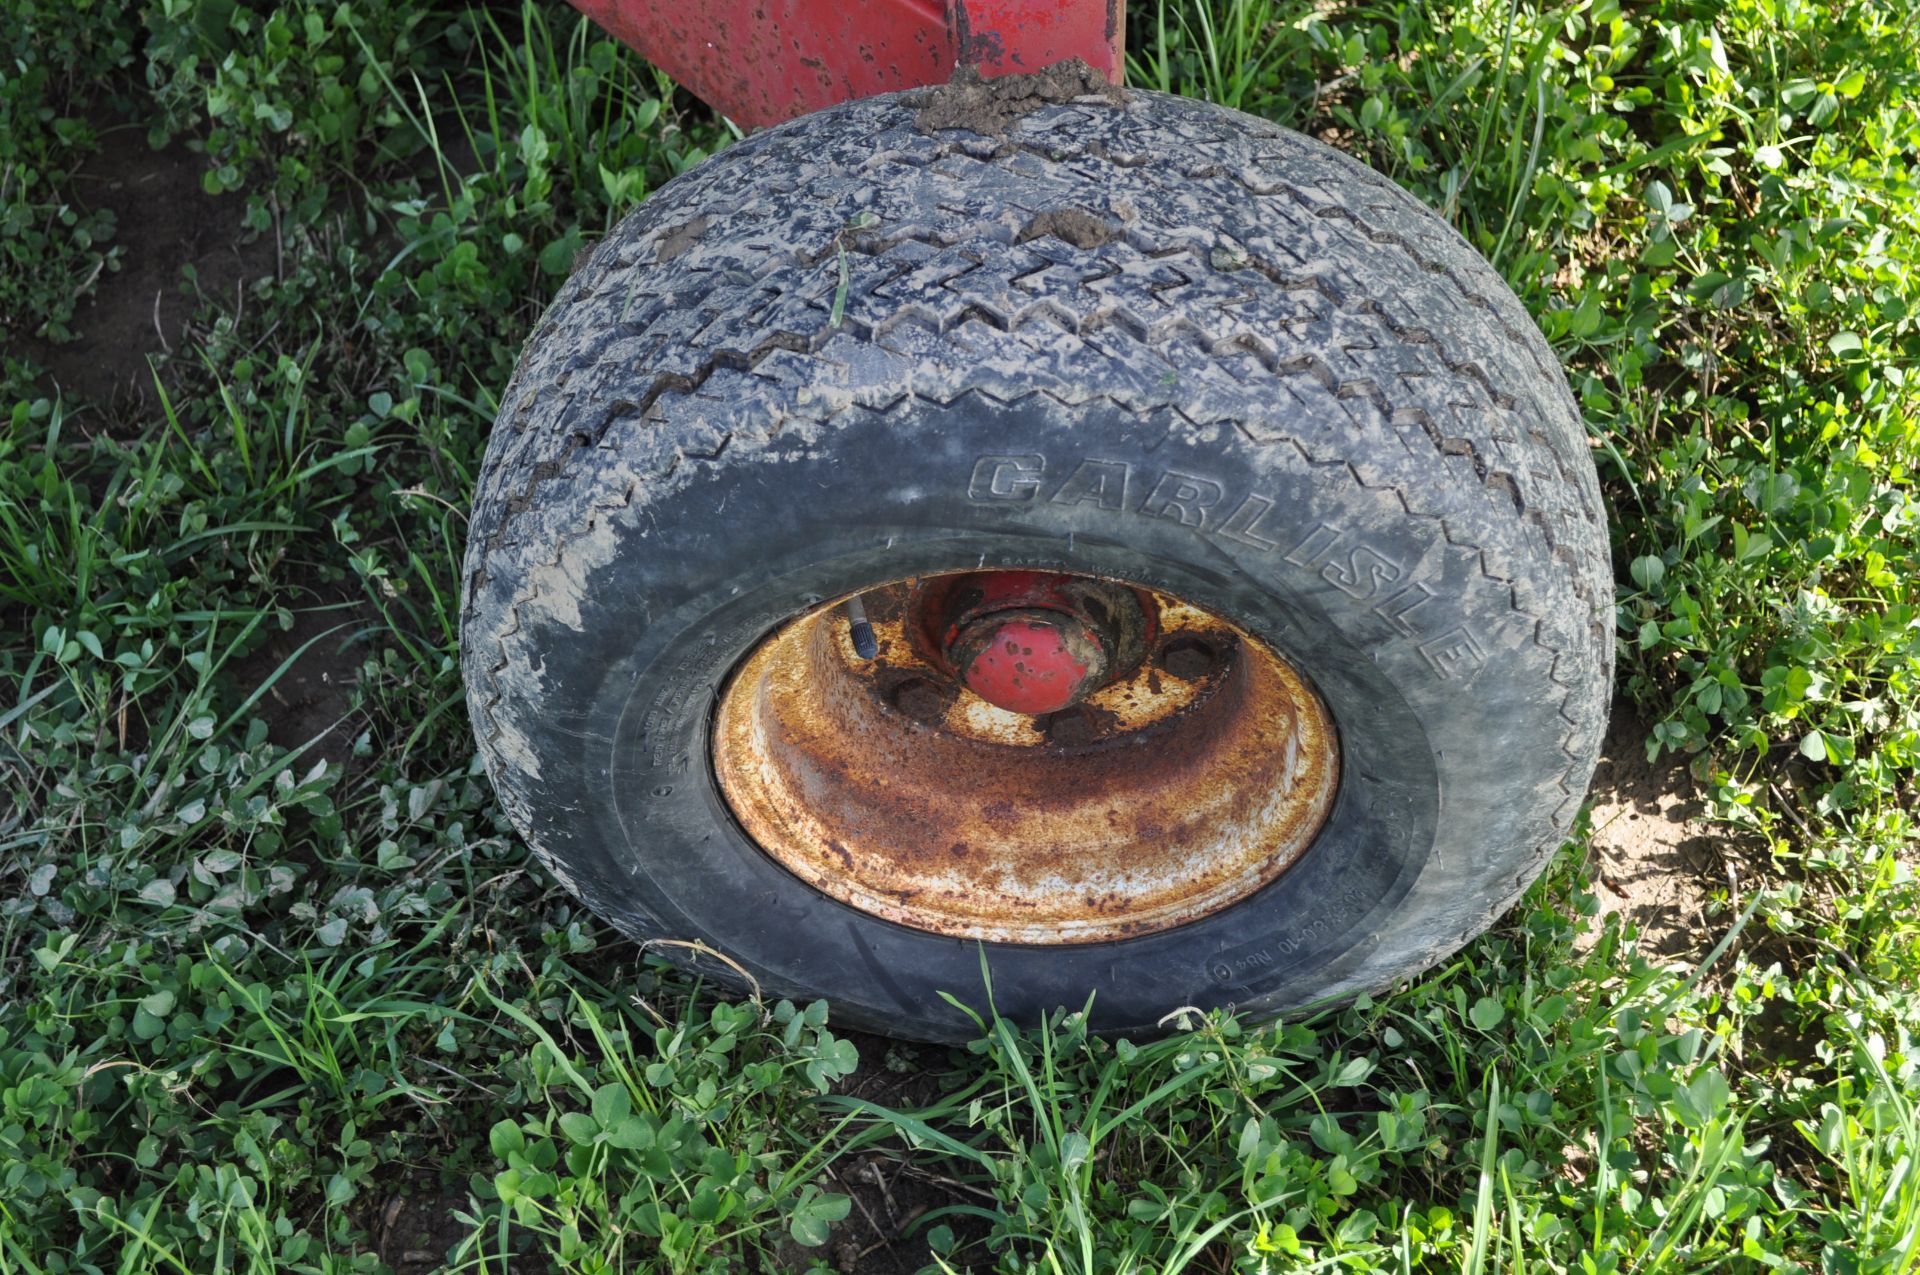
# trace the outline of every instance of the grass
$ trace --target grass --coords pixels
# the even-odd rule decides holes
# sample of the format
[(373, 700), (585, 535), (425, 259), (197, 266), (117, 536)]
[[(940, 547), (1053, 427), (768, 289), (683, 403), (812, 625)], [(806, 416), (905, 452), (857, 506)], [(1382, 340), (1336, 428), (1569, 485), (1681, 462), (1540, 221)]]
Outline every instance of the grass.
[[(911, 1269), (1039, 1272), (1328, 1270), (1910, 1272), (1920, 1266), (1920, 939), (1912, 781), (1920, 734), (1915, 305), (1920, 91), (1911, 6), (1811, 6), (1783, 0), (1328, 5), (1241, 0), (1134, 6), (1134, 82), (1218, 99), (1332, 139), (1415, 190), (1498, 264), (1561, 353), (1587, 413), (1615, 524), (1623, 689), (1653, 723), (1649, 751), (1684, 758), (1724, 825), (1704, 953), (1685, 965), (1650, 960), (1632, 927), (1597, 915), (1584, 839), (1487, 935), (1413, 986), (1282, 1026), (1197, 1017), (1160, 1041), (1102, 1041), (1069, 1009), (1031, 1033), (989, 1019), (963, 1051), (841, 1039), (826, 1005), (731, 1003), (614, 936), (528, 861), (475, 767), (455, 661), (457, 570), (471, 485), (515, 350), (579, 251), (662, 181), (730, 140), (725, 125), (560, 6), (154, 2), (10, 6), (0, 17), (0, 410), (0, 1117), (0, 1272), (376, 1271), (419, 1248), (458, 1271)], [(81, 333), (114, 249), (71, 178), (100, 126), (185, 138), (276, 263), (235, 306), (204, 302), (190, 344), (154, 360), (155, 395), (137, 408), (55, 397), (11, 340)], [(281, 703), (313, 661), (355, 689), (314, 715)]]

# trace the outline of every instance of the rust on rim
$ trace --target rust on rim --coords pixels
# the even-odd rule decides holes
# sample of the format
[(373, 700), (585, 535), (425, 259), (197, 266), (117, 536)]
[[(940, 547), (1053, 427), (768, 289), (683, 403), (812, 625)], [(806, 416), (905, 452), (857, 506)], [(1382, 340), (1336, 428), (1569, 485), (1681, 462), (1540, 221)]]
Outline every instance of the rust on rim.
[[(1326, 711), (1306, 681), (1266, 645), (1225, 621), (1165, 595), (1081, 577), (1055, 577), (1044, 605), (1076, 608), (1073, 616), (1031, 608), (1016, 613), (1019, 625), (1074, 624), (1092, 614), (1106, 644), (1101, 680), (1081, 687), (1068, 707), (1038, 715), (1012, 711), (976, 694), (955, 664), (972, 648), (941, 646), (940, 629), (965, 632), (981, 596), (999, 587), (993, 573), (967, 573), (899, 583), (861, 595), (877, 648), (871, 659), (856, 652), (845, 607), (828, 604), (776, 630), (738, 668), (720, 700), (712, 745), (717, 779), (734, 816), (767, 854), (822, 892), (863, 911), (917, 929), (968, 939), (1046, 945), (1107, 941), (1169, 929), (1216, 912), (1270, 883), (1298, 859), (1321, 829), (1338, 787), (1337, 736)], [(1022, 585), (1015, 602), (1031, 604), (1034, 586)]]

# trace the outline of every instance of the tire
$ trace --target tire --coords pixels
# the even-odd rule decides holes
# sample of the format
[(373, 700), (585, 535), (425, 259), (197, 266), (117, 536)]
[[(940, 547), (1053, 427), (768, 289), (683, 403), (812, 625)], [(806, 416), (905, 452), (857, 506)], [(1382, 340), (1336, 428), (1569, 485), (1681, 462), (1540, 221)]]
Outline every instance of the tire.
[[(481, 755), (510, 821), (560, 882), (630, 937), (704, 942), (729, 963), (671, 948), (726, 985), (832, 1000), (837, 1021), (910, 1038), (964, 1038), (973, 1026), (941, 993), (984, 1006), (983, 960), (999, 1012), (1025, 1023), (1090, 997), (1099, 1029), (1147, 1033), (1178, 1006), (1233, 1006), (1263, 1016), (1383, 987), (1424, 970), (1486, 928), (1539, 873), (1578, 812), (1602, 739), (1612, 666), (1612, 586), (1603, 509), (1582, 419), (1551, 351), (1497, 274), (1450, 228), (1380, 175), (1303, 136), (1193, 100), (1135, 91), (1120, 106), (1096, 97), (1035, 104), (1000, 136), (920, 127), (913, 92), (852, 102), (754, 135), (679, 177), (618, 226), (566, 284), (531, 338), (502, 404), (476, 495), (466, 566), (463, 663)], [(1211, 609), (1278, 650), (1316, 686), (1338, 729), (1341, 784), (1328, 820), (1298, 863), (1249, 897), (1196, 921), (1140, 937), (1071, 946), (977, 943), (899, 925), (838, 902), (777, 865), (731, 819), (708, 760), (715, 695), (743, 656), (787, 617), (875, 581), (976, 567), (1091, 573), (1161, 588)], [(1194, 480), (1205, 498), (1169, 499), (1168, 484)]]

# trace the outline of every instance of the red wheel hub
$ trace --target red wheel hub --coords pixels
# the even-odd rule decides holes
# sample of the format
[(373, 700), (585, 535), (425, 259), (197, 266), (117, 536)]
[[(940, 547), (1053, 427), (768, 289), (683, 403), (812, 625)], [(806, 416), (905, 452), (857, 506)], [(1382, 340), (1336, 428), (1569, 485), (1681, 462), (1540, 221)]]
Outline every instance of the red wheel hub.
[(1056, 712), (1069, 706), (1103, 681), (1108, 659), (1098, 635), (1080, 618), (1062, 612), (1028, 609), (993, 614), (973, 622), (962, 633), (950, 654), (964, 684), (977, 695), (1004, 710), (1033, 715)]
[(1035, 717), (1056, 713), (1081, 702), (1138, 665), (1154, 626), (1134, 590), (1083, 577), (1023, 570), (969, 573), (935, 580), (915, 591), (913, 630), (919, 635), (929, 661), (974, 695), (1002, 710)]

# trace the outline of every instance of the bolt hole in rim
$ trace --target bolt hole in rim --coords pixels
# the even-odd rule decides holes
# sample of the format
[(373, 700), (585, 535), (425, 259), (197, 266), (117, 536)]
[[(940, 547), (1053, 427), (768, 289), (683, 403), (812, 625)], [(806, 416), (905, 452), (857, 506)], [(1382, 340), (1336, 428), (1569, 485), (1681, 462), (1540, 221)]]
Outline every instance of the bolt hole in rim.
[(1044, 946), (1109, 941), (1170, 929), (1223, 910), (1271, 882), (1303, 855), (1330, 813), (1339, 783), (1337, 730), (1317, 694), (1272, 648), (1225, 620), (1160, 592), (1094, 577), (1024, 572), (959, 572), (896, 582), (864, 591), (854, 614), (873, 631), (873, 658), (856, 652), (846, 597), (820, 606), (776, 629), (745, 657), (726, 684), (714, 719), (712, 763), (725, 804), (761, 850), (813, 887), (863, 912), (923, 931), (969, 939)]

